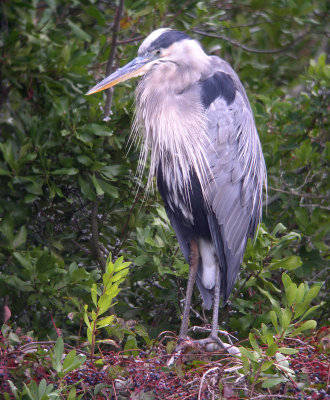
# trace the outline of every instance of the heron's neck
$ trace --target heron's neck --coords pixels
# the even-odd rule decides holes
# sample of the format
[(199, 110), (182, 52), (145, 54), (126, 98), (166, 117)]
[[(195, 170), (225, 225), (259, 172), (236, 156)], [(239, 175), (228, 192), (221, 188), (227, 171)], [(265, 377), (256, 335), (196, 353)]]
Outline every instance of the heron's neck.
[(152, 178), (157, 172), (158, 166), (161, 165), (165, 180), (171, 179), (172, 185), (184, 193), (188, 191), (190, 184), (190, 174), (194, 169), (203, 189), (207, 168), (207, 163), (205, 153), (205, 149), (208, 143), (207, 129), (207, 121), (201, 101), (198, 82), (200, 78), (190, 71), (180, 71), (179, 79), (175, 64), (166, 63), (164, 66), (160, 65), (149, 73), (140, 81), (136, 91), (136, 104), (135, 127), (141, 134), (143, 144), (141, 151), (140, 161), (141, 173), (144, 168), (150, 150), (150, 167), (148, 185), (152, 183)]

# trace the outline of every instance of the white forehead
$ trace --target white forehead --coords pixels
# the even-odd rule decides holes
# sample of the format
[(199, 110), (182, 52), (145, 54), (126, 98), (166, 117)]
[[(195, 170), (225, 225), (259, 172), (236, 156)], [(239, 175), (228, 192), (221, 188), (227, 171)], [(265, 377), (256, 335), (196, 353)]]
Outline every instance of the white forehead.
[(149, 34), (147, 38), (143, 41), (139, 48), (138, 53), (140, 54), (144, 52), (151, 44), (153, 42), (161, 35), (164, 33), (164, 32), (172, 30), (169, 28), (162, 28), (158, 29)]

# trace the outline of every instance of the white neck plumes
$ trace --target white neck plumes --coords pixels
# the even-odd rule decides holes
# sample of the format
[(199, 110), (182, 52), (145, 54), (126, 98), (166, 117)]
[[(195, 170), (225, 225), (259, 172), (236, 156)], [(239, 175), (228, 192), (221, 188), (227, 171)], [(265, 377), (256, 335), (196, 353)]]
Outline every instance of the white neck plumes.
[[(139, 167), (139, 175), (143, 172), (150, 151), (150, 165), (148, 183), (148, 189), (152, 184), (152, 179), (157, 173), (158, 168), (161, 167), (164, 180), (169, 183), (175, 190), (179, 190), (186, 199), (189, 206), (189, 199), (185, 196), (190, 186), (192, 168), (197, 176), (204, 191), (208, 168), (205, 150), (209, 143), (207, 133), (207, 123), (204, 110), (201, 104), (198, 86), (191, 84), (200, 80), (200, 75), (188, 68), (180, 67), (175, 63), (167, 61), (158, 61), (140, 81), (136, 90), (136, 108), (134, 126), (134, 131), (141, 138), (142, 144)], [(184, 91), (184, 96), (179, 95)]]

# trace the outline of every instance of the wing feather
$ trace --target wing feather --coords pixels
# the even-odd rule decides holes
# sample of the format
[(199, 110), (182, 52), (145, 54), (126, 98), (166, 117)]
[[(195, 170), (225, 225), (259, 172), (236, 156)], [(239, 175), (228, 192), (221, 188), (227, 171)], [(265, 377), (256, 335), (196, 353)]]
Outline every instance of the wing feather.
[(247, 239), (254, 236), (256, 229), (261, 217), (262, 192), (263, 186), (266, 182), (266, 169), (259, 139), (250, 105), (244, 89), (238, 77), (228, 64), (217, 58), (213, 58), (217, 61), (218, 75), (221, 70), (231, 78), (235, 85), (235, 98), (230, 104), (222, 96), (216, 97), (206, 110), (209, 123), (210, 144), (207, 150), (207, 154), (210, 170), (209, 182), (207, 192), (211, 210), (208, 217), (209, 226), (212, 238), (220, 264), (222, 282), (221, 288), (225, 302), (232, 289), (238, 274), (245, 250)]

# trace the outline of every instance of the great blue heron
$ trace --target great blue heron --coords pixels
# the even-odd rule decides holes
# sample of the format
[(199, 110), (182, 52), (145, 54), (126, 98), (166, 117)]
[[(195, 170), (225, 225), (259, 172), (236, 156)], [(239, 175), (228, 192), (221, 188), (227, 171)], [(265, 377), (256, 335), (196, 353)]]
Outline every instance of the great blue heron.
[(133, 77), (142, 76), (136, 90), (136, 110), (133, 130), (141, 135), (142, 143), (140, 162), (143, 167), (150, 152), (149, 185), (153, 176), (157, 177), (158, 189), (163, 199), (168, 217), (175, 232), (184, 256), (190, 265), (185, 304), (179, 339), (187, 339), (188, 324), (192, 293), (195, 279), (206, 309), (210, 309), (213, 302), (213, 318), (210, 338), (218, 343), (218, 311), (221, 294), (225, 304), (236, 280), (246, 247), (247, 239), (254, 236), (262, 211), (262, 190), (266, 182), (266, 170), (261, 147), (251, 108), (245, 91), (237, 75), (228, 63), (216, 56), (207, 56), (199, 43), (183, 32), (169, 29), (158, 29), (150, 34), (142, 43), (135, 59), (100, 82), (86, 94), (92, 94), (108, 88)]

